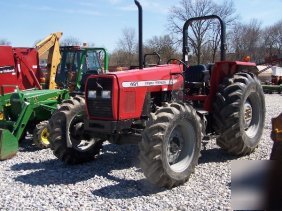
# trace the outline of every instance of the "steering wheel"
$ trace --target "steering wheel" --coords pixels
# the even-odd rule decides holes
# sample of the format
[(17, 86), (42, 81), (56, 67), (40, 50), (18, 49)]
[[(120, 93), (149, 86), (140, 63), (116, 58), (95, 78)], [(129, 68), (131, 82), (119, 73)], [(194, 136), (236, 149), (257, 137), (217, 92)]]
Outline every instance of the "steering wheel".
[(169, 59), (167, 62), (168, 65), (169, 63), (170, 65), (171, 61), (176, 61), (180, 64), (183, 64), (188, 70), (188, 67), (186, 63), (185, 64), (182, 60), (171, 58), (173, 59)]

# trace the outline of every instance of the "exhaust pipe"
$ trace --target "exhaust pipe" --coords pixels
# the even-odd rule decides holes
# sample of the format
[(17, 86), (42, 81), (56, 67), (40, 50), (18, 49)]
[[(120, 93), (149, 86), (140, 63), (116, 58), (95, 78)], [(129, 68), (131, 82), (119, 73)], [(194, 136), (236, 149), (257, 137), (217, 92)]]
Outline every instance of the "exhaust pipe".
[(139, 50), (139, 69), (143, 69), (143, 26), (141, 25), (143, 25), (142, 21), (143, 23), (143, 16), (142, 7), (140, 3), (138, 2), (140, 1), (134, 0), (135, 3), (138, 8), (138, 38), (139, 42), (138, 40)]

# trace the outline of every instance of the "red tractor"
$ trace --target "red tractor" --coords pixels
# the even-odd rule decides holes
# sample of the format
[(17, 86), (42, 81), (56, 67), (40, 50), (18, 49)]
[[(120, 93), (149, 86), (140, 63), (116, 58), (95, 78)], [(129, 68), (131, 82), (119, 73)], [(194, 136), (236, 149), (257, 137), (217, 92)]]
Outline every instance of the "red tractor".
[[(85, 86), (86, 106), (81, 98), (75, 98), (65, 102), (50, 120), (50, 136), (51, 147), (55, 155), (62, 161), (72, 164), (79, 163), (91, 160), (98, 155), (104, 141), (108, 141), (115, 144), (138, 143), (140, 151), (139, 157), (142, 170), (149, 181), (158, 186), (171, 188), (187, 181), (199, 159), (202, 138), (217, 135), (217, 144), (233, 155), (247, 155), (254, 151), (260, 140), (264, 126), (265, 114), (265, 103), (263, 91), (259, 81), (256, 76), (258, 69), (254, 63), (244, 62), (225, 62), (225, 24), (219, 17), (214, 15), (194, 18), (187, 20), (183, 28), (183, 60), (177, 60), (179, 64), (171, 64), (176, 59), (170, 59), (167, 64), (144, 68), (142, 44), (142, 6), (135, 0), (139, 10), (139, 69), (89, 76)], [(194, 21), (200, 21), (213, 18), (218, 19), (221, 25), (221, 61), (211, 65), (204, 65), (188, 66), (188, 27)]]

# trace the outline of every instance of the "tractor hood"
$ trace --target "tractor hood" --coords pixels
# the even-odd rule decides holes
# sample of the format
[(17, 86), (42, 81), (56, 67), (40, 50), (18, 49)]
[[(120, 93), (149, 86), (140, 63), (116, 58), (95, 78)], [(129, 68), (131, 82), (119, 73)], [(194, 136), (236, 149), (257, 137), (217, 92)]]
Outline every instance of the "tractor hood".
[(183, 70), (182, 65), (170, 64), (166, 65), (161, 65), (154, 67), (125, 71), (90, 76), (87, 80), (85, 89), (86, 97), (87, 110), (90, 118), (95, 119), (122, 120), (129, 119), (140, 118), (145, 101), (145, 97), (151, 93), (164, 92), (168, 92), (174, 90), (179, 90), (183, 88), (183, 78), (182, 74)]
[[(155, 86), (162, 86), (171, 85), (167, 82), (163, 82), (172, 79), (173, 74), (174, 75), (181, 74), (182, 72), (182, 65), (160, 65), (158, 66), (141, 69), (136, 69), (127, 71), (123, 71), (111, 73), (108, 74), (110, 75), (114, 75), (117, 79), (119, 83), (120, 88), (145, 87), (150, 88), (148, 87)], [(172, 81), (169, 83), (173, 83)]]

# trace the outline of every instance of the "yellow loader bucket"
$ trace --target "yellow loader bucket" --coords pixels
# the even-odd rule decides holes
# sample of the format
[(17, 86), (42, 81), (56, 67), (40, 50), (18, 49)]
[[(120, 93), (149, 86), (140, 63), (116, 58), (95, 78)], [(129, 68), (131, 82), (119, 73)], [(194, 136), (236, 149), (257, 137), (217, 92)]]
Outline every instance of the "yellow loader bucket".
[(16, 155), (16, 154), (18, 150), (18, 142), (15, 136), (8, 130), (4, 129), (0, 129), (0, 160), (5, 160), (10, 158)]

